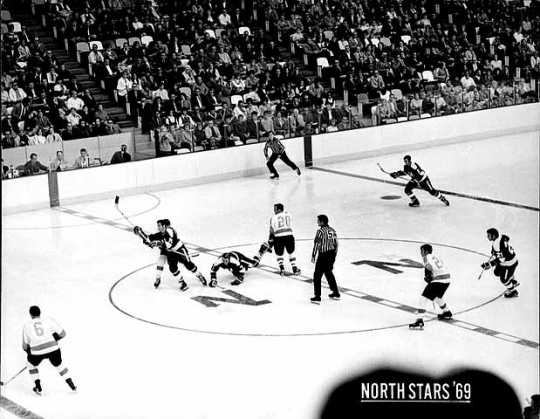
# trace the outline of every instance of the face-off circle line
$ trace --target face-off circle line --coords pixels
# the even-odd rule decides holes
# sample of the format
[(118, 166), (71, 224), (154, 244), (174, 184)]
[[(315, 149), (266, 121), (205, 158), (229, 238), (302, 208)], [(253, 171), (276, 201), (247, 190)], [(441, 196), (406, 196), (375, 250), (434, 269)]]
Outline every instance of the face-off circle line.
[[(123, 314), (133, 319), (156, 326), (187, 332), (203, 334), (233, 336), (256, 337), (298, 337), (339, 335), (363, 333), (391, 329), (408, 326), (408, 323), (356, 330), (350, 330), (326, 332), (300, 333), (247, 333), (218, 331), (175, 326), (161, 323), (146, 319), (122, 309), (114, 299), (113, 296), (114, 291), (119, 284), (136, 273), (155, 265), (151, 263), (138, 268), (124, 275), (116, 281), (111, 287), (108, 294), (109, 301), (114, 308)], [(388, 241), (395, 242), (420, 244), (429, 243), (433, 245), (450, 248), (486, 257), (490, 256), (474, 250), (452, 245), (422, 241), (402, 239), (363, 237), (344, 237), (339, 240)], [(458, 315), (478, 309), (487, 305), (495, 301), (500, 298), (502, 294), (499, 294), (494, 297), (475, 306), (454, 313), (454, 315)], [(258, 245), (260, 242), (250, 243), (230, 245), (206, 250), (206, 252)], [(312, 239), (296, 239), (296, 241), (312, 241)], [(426, 322), (435, 320), (435, 318), (425, 320)]]

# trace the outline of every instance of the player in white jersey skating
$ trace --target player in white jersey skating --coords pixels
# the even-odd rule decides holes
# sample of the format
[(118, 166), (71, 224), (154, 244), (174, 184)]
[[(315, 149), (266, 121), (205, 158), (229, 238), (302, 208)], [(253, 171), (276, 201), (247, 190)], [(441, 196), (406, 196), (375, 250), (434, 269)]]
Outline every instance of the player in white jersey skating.
[(450, 284), (450, 274), (442, 260), (433, 254), (433, 248), (430, 244), (425, 244), (420, 247), (420, 252), (422, 257), (425, 270), (425, 274), (424, 279), (427, 284), (422, 293), (420, 305), (417, 311), (418, 316), (415, 322), (408, 326), (412, 329), (423, 329), (424, 324), (423, 317), (430, 302), (435, 302), (443, 312), (437, 316), (439, 320), (448, 320), (452, 319), (452, 314), (447, 304), (443, 299), (443, 297)]
[(295, 240), (292, 228), (292, 217), (290, 213), (284, 210), (283, 204), (279, 203), (274, 205), (274, 214), (270, 220), (269, 244), (264, 243), (262, 244), (258, 255), (254, 256), (255, 263), (254, 266), (257, 266), (261, 258), (265, 252), (270, 250), (273, 245), (280, 271), (280, 275), (285, 275), (284, 262), (284, 251), (286, 250), (289, 256), (289, 261), (291, 265), (293, 274), (297, 275), (301, 273), (300, 269), (296, 266), (295, 247)]
[(62, 327), (53, 319), (41, 317), (41, 309), (37, 306), (32, 306), (29, 311), (31, 319), (24, 324), (23, 331), (23, 349), (27, 354), (28, 366), (30, 375), (34, 381), (34, 386), (33, 390), (36, 394), (41, 395), (42, 390), (38, 367), (42, 360), (48, 359), (74, 392), (77, 388), (68, 374), (68, 368), (63, 365), (62, 360), (61, 351), (57, 342), (61, 339), (65, 337), (66, 334)]

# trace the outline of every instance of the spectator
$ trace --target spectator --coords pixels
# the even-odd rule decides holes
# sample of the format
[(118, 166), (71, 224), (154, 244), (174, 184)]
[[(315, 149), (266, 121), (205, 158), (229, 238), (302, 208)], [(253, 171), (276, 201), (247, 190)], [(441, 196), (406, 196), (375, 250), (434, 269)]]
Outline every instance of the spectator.
[(23, 166), (23, 170), (26, 175), (33, 175), (38, 174), (44, 172), (48, 172), (49, 169), (44, 165), (38, 161), (38, 157), (36, 153), (31, 153), (30, 158), (30, 160)]
[(68, 109), (75, 109), (73, 110), (78, 111), (82, 110), (85, 105), (85, 102), (79, 97), (78, 96), (76, 91), (72, 89), (71, 93), (71, 97), (67, 100), (66, 105)]
[(470, 75), (468, 71), (466, 71), (464, 75), (460, 80), (461, 86), (462, 86), (464, 90), (468, 90), (471, 87), (475, 87), (476, 85), (475, 81), (474, 80)]
[(123, 144), (121, 147), (120, 151), (115, 152), (112, 157), (110, 163), (113, 164), (122, 163), (131, 161), (131, 156), (127, 151), (127, 145)]
[(58, 151), (56, 152), (56, 156), (54, 160), (51, 163), (50, 170), (55, 171), (63, 171), (68, 169), (68, 166), (64, 159), (64, 155), (63, 151)]
[(91, 166), (91, 159), (86, 149), (82, 148), (81, 150), (80, 148), (80, 155), (77, 157), (73, 166), (75, 168), (87, 168)]
[(210, 119), (204, 129), (206, 149), (213, 149), (217, 147), (222, 141), (222, 136), (218, 128), (214, 126), (214, 122)]

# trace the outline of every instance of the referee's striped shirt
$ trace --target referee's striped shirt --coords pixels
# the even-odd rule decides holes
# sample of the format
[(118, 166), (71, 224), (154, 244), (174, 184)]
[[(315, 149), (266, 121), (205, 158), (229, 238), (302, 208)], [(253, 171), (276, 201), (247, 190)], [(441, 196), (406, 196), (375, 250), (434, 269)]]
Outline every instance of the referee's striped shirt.
[(325, 226), (321, 226), (317, 232), (314, 241), (313, 258), (318, 253), (316, 252), (323, 253), (337, 250), (338, 245), (337, 234), (335, 230), (331, 227), (327, 225)]
[(269, 148), (271, 149), (273, 154), (278, 154), (278, 155), (282, 154), (285, 150), (285, 148), (281, 142), (277, 139), (275, 137), (271, 140), (267, 140), (265, 145), (264, 152), (266, 156)]

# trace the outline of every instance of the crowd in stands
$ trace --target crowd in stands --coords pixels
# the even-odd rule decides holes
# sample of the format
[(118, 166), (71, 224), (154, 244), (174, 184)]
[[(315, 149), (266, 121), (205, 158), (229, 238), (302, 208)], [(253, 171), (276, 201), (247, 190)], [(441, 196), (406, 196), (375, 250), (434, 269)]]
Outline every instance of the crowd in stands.
[(24, 26), (17, 28), (11, 24), (7, 24), (7, 32), (3, 34), (2, 45), (1, 109), (2, 141), (2, 148), (58, 142), (64, 140), (110, 134), (119, 132), (119, 128), (104, 110), (102, 106), (97, 104), (91, 92), (81, 87), (76, 79), (33, 34), (26, 30)]
[[(540, 6), (538, 1), (474, 0), (465, 1), (445, 0), (264, 0), (260, 1), (164, 0), (57, 0), (45, 8), (49, 20), (73, 47), (79, 42), (95, 41), (86, 58), (92, 74), (121, 105), (129, 108), (131, 116), (139, 119), (143, 133), (158, 131), (159, 149), (166, 154), (178, 148), (212, 149), (262, 139), (270, 131), (285, 137), (359, 127), (374, 122), (383, 123), (405, 118), (440, 115), (537, 100), (540, 71)], [(2, 96), (11, 107), (11, 119), (4, 124), (3, 146), (45, 141), (66, 138), (109, 132), (108, 117), (93, 104), (91, 92), (83, 92), (48, 52), (23, 28), (22, 32), (5, 34), (3, 54), (9, 69), (2, 74)]]

